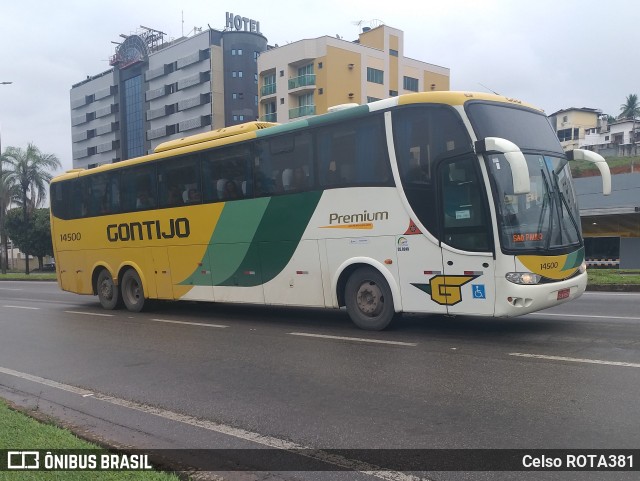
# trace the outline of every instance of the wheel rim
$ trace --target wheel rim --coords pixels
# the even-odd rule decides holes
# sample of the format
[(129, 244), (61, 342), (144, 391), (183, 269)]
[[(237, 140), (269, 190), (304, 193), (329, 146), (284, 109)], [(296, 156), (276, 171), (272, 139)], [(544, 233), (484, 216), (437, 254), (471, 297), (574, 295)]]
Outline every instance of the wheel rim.
[(361, 284), (356, 294), (356, 305), (361, 313), (368, 317), (376, 317), (382, 312), (384, 305), (384, 297), (382, 291), (376, 283), (372, 281), (367, 281)]
[(113, 300), (114, 290), (114, 284), (110, 279), (106, 278), (101, 281), (99, 289), (101, 297), (106, 300), (109, 301)]
[(130, 279), (126, 286), (126, 291), (128, 299), (131, 304), (137, 304), (141, 296), (139, 283), (134, 279)]

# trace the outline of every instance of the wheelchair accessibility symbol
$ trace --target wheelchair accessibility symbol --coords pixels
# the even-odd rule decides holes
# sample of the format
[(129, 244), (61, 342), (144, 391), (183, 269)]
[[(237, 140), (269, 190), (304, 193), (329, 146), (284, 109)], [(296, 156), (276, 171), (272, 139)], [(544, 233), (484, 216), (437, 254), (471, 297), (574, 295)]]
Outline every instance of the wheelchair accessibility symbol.
[(472, 287), (473, 297), (475, 299), (486, 299), (485, 285), (479, 284), (472, 284), (471, 287)]

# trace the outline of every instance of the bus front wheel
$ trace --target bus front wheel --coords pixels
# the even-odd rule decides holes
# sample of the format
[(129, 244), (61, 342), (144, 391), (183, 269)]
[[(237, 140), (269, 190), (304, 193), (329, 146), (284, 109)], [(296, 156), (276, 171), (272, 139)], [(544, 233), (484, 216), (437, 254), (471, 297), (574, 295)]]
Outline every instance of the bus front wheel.
[(373, 268), (359, 268), (350, 275), (345, 286), (345, 302), (349, 316), (358, 327), (367, 330), (383, 330), (390, 324), (395, 315), (392, 294), (389, 286), (385, 278), (380, 272)]
[(134, 312), (140, 312), (143, 308), (145, 303), (144, 290), (141, 280), (137, 272), (133, 269), (128, 269), (124, 274), (121, 281), (121, 292), (124, 303), (128, 310)]
[(121, 306), (121, 298), (118, 286), (114, 283), (111, 275), (107, 269), (103, 269), (98, 276), (96, 284), (96, 290), (101, 306), (107, 310), (112, 310)]

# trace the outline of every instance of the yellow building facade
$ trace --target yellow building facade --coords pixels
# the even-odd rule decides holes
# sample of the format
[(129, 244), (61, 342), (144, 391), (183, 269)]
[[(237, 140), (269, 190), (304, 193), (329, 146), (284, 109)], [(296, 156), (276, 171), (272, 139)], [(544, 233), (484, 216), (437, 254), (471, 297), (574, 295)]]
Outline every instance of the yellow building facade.
[(258, 57), (259, 109), (261, 120), (283, 123), (311, 115), (324, 113), (332, 106), (348, 103), (362, 104), (406, 93), (422, 91), (444, 91), (450, 89), (450, 72), (447, 68), (404, 57), (404, 35), (402, 31), (385, 25), (372, 29), (365, 29), (354, 42), (328, 36), (303, 40), (267, 50)]

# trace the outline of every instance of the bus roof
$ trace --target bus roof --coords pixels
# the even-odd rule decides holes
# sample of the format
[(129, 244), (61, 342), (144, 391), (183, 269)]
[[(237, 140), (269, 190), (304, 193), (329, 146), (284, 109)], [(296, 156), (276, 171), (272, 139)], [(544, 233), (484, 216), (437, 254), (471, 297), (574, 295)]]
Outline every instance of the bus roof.
[(359, 117), (370, 112), (384, 110), (397, 106), (416, 104), (440, 104), (454, 106), (459, 106), (469, 101), (488, 101), (520, 106), (536, 110), (543, 113), (541, 109), (513, 98), (492, 94), (473, 92), (438, 91), (406, 94), (377, 101), (363, 105), (345, 106), (339, 110), (283, 124), (255, 121), (223, 128), (161, 143), (154, 149), (154, 153), (120, 162), (102, 165), (91, 169), (73, 169), (55, 177), (52, 181), (56, 182), (82, 175), (87, 175), (122, 167), (137, 163), (168, 157), (174, 154), (188, 153), (234, 143), (238, 141), (271, 136), (312, 126), (317, 126), (349, 118)]

